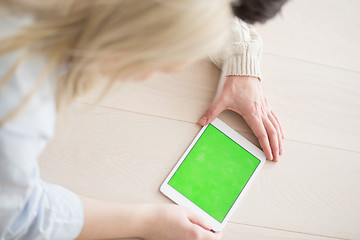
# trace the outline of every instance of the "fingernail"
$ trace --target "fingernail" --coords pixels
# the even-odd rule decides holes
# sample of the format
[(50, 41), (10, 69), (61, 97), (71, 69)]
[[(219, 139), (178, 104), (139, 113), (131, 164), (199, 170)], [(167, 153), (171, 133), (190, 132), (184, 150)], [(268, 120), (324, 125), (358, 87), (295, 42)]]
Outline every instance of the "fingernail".
[(206, 125), (207, 123), (208, 118), (206, 116), (202, 116), (204, 117), (201, 117), (200, 122), (201, 125)]
[(276, 163), (279, 159), (279, 154), (276, 153), (274, 159), (274, 160)]

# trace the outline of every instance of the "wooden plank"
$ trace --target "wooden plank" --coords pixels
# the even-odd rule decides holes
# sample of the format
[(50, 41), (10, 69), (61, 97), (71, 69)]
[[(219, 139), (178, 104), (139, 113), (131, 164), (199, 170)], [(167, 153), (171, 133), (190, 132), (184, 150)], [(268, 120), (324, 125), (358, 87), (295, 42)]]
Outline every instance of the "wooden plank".
[[(283, 123), (286, 137), (293, 140), (354, 151), (359, 151), (360, 147), (360, 97), (359, 91), (360, 87), (360, 73), (351, 72), (274, 56), (265, 56), (262, 63), (264, 75), (263, 85), (267, 97)], [(131, 111), (196, 123), (201, 115), (209, 106), (217, 88), (218, 71), (210, 62), (202, 61), (190, 67), (181, 73), (170, 75), (158, 75), (149, 81), (121, 84), (115, 87), (109, 95), (100, 105), (123, 110)], [(243, 132), (251, 132), (240, 116), (236, 117), (231, 113), (226, 113), (219, 117), (226, 121), (234, 128)], [(79, 101), (86, 103), (93, 103), (96, 94), (92, 93)]]
[[(40, 161), (42, 175), (46, 180), (63, 185), (78, 193), (91, 197), (128, 203), (167, 203), (171, 201), (159, 193), (159, 186), (197, 133), (200, 127), (196, 124), (110, 109), (97, 107), (85, 116), (76, 110), (68, 116), (68, 125), (60, 124), (57, 129), (57, 136), (43, 155)], [(359, 226), (360, 222), (360, 190), (358, 186), (360, 179), (360, 154), (290, 141), (285, 141), (287, 151), (279, 163), (267, 162), (235, 213), (231, 218), (232, 222), (296, 232), (332, 237), (354, 239), (360, 238)], [(253, 135), (244, 133), (245, 137), (253, 141), (256, 140)]]
[[(265, 60), (263, 65), (265, 80), (263, 86), (270, 102), (283, 121), (286, 134), (289, 139), (326, 146), (354, 151), (359, 151), (360, 147), (360, 74), (317, 65), (292, 61), (279, 57), (270, 57)], [(280, 65), (283, 70), (278, 70)], [(274, 64), (278, 66), (276, 71)]]
[[(199, 61), (182, 72), (175, 74), (159, 74), (146, 81), (140, 82), (120, 82), (116, 84), (112, 90), (100, 104), (108, 107), (154, 115), (191, 122), (197, 122), (200, 115), (208, 106), (214, 96), (217, 86), (219, 75), (219, 70), (211, 63), (207, 61)], [(98, 87), (97, 89), (86, 96), (83, 97), (78, 101), (86, 103), (93, 103), (101, 91)]]
[(270, 54), (309, 61), (354, 71), (360, 72), (360, 62), (358, 57), (360, 54), (360, 16), (358, 12), (360, 8), (360, 1), (356, 0), (345, 0), (341, 1), (335, 0), (319, 0), (315, 1), (307, 0), (295, 0), (287, 3), (279, 16), (264, 25), (259, 25), (256, 27), (263, 39), (264, 45), (264, 52)]

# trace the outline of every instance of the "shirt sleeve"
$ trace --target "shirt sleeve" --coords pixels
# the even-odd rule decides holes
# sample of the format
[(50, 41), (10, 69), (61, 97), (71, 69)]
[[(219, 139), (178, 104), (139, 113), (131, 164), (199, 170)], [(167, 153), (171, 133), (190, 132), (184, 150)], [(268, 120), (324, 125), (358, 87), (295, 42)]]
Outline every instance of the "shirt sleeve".
[(252, 25), (250, 25), (235, 17), (233, 20), (231, 31), (232, 39), (232, 44), (224, 49), (220, 52), (214, 55), (210, 56), (210, 60), (217, 66), (222, 70), (223, 74), (227, 76), (232, 75), (241, 75), (257, 77), (261, 80), (260, 63), (260, 59), (262, 51), (262, 41), (260, 36)]
[(44, 137), (40, 136), (23, 134), (7, 130), (3, 128), (0, 132), (0, 235), (0, 239), (74, 239), (79, 234), (82, 227), (83, 217), (82, 203), (78, 197), (73, 193), (59, 186), (46, 183), (40, 179), (37, 158), (41, 150), (47, 141)]
[[(82, 202), (76, 194), (60, 186), (47, 183), (41, 180), (39, 171), (38, 158), (53, 135), (56, 114), (54, 81), (49, 78), (36, 92), (21, 111), (13, 118), (0, 127), (0, 240), (15, 239), (46, 239), (63, 240), (76, 238), (82, 229), (84, 218)], [(2, 120), (18, 106), (32, 90), (45, 63), (45, 59), (32, 58), (22, 64), (7, 83), (0, 91), (0, 120)], [(0, 79), (2, 78), (20, 53), (12, 53), (7, 55), (0, 55)]]

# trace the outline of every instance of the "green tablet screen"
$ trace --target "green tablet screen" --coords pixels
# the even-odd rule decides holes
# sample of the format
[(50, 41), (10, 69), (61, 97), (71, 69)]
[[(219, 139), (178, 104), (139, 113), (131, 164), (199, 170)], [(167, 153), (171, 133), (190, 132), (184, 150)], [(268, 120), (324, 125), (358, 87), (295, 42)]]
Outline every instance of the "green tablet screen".
[(170, 180), (168, 184), (180, 193), (221, 223), (261, 161), (259, 160), (211, 124), (210, 123), (186, 157), (180, 166)]

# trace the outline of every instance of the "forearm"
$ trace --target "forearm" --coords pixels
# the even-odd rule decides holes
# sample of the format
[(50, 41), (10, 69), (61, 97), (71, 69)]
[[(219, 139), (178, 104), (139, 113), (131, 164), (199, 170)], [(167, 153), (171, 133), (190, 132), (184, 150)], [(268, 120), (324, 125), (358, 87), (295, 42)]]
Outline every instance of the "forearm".
[(84, 209), (84, 225), (78, 239), (109, 239), (114, 238), (143, 237), (145, 233), (144, 234), (146, 223), (146, 209), (145, 205), (135, 205), (125, 204), (96, 200), (80, 196)]

